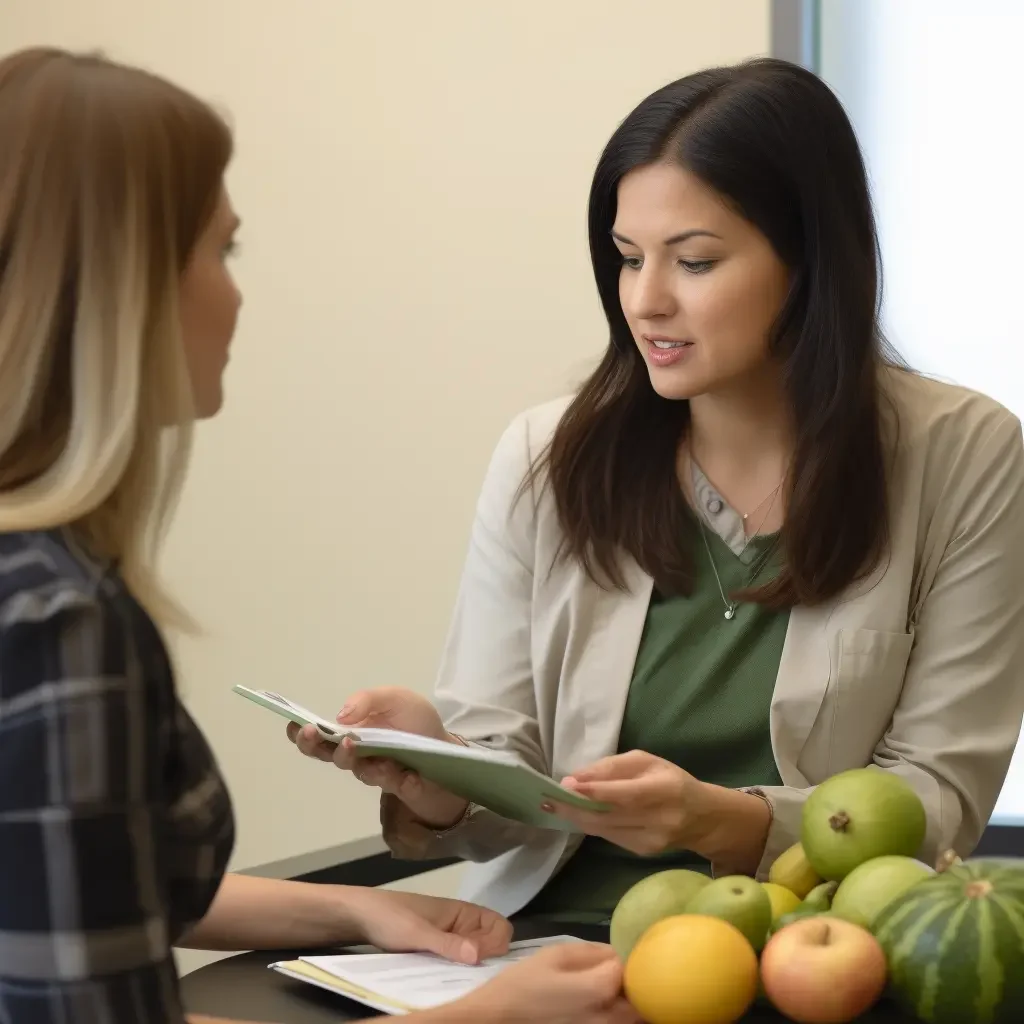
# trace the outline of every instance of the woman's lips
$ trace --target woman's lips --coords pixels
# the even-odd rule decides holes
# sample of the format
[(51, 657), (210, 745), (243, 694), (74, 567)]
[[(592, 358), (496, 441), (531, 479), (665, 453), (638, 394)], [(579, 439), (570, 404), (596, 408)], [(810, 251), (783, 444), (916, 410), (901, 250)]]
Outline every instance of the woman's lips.
[(693, 342), (656, 335), (642, 335), (647, 345), (648, 361), (652, 364), (659, 367), (671, 366), (686, 358), (693, 346)]

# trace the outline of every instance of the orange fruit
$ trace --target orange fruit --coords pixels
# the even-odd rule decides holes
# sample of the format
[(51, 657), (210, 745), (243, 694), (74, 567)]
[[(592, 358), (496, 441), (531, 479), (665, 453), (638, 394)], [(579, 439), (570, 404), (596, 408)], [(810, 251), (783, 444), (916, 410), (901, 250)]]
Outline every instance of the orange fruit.
[(732, 1024), (740, 1019), (754, 1001), (758, 985), (758, 959), (750, 943), (734, 925), (718, 918), (697, 914), (683, 914), (664, 919), (651, 927), (634, 947), (626, 963), (624, 975), (624, 988), (628, 999), (647, 1024)]

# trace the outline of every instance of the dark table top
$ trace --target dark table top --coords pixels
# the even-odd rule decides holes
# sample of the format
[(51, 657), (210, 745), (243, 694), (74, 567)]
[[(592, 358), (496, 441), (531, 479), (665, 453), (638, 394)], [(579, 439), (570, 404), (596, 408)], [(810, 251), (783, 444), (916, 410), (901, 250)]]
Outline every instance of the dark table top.
[[(341, 1021), (356, 1021), (376, 1016), (378, 1012), (335, 994), (321, 990), (312, 985), (290, 979), (267, 968), (270, 963), (316, 953), (336, 953), (340, 950), (280, 950), (251, 952), (230, 957), (192, 972), (182, 979), (181, 986), (187, 1012), (279, 1024), (336, 1024)], [(606, 942), (608, 938), (607, 928), (554, 926), (546, 922), (517, 920), (515, 939), (531, 939), (556, 934), (572, 934), (581, 939)], [(867, 1024), (912, 1024), (913, 1018), (902, 1015), (886, 1004), (880, 1004), (862, 1020)], [(757, 1004), (743, 1019), (744, 1024), (778, 1024), (786, 1019), (770, 1008)]]

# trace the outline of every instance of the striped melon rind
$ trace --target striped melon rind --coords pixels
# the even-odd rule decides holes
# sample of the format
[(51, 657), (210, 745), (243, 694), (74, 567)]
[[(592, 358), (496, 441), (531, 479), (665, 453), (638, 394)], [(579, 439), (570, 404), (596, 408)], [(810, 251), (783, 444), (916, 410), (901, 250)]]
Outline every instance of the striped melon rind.
[(881, 912), (872, 929), (887, 955), (892, 990), (910, 1011), (927, 1024), (1022, 1024), (1024, 1020), (1024, 861), (979, 858), (951, 866), (939, 874), (923, 879)]

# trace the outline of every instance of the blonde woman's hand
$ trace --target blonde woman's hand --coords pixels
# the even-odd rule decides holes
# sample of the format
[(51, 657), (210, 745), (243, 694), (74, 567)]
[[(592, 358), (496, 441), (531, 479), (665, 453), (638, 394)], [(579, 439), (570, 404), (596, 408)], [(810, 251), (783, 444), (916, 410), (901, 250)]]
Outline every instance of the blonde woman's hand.
[[(445, 828), (458, 821), (467, 808), (467, 801), (443, 789), (387, 758), (357, 757), (349, 740), (334, 745), (324, 741), (313, 726), (300, 727), (290, 722), (287, 735), (304, 755), (335, 764), (340, 769), (351, 772), (360, 782), (393, 795), (406, 804), (416, 817), (432, 827)], [(338, 723), (343, 726), (399, 730), (451, 743), (459, 742), (448, 733), (437, 711), (428, 699), (411, 690), (391, 686), (358, 692), (350, 698), (337, 716)]]
[(454, 1005), (452, 1019), (469, 1020), (483, 1024), (534, 1024), (537, 1020), (549, 1024), (642, 1024), (642, 1020), (625, 998), (622, 991), (622, 964), (610, 946), (598, 944), (572, 942), (544, 949), (524, 961), (506, 969), (493, 980)]
[(361, 940), (388, 952), (429, 952), (453, 961), (472, 964), (507, 953), (513, 930), (511, 923), (497, 912), (471, 903), (421, 894), (359, 887), (345, 890), (346, 908), (359, 932)]

